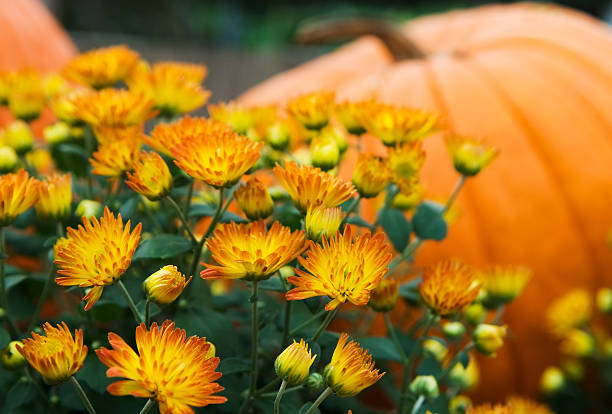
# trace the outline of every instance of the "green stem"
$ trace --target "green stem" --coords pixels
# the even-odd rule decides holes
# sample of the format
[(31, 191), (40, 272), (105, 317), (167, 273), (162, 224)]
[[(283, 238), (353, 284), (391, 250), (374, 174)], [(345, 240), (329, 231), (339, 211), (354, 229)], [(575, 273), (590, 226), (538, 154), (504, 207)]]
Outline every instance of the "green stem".
[(274, 404), (274, 414), (280, 414), (280, 403), (284, 393), (286, 389), (287, 383), (285, 380), (283, 380), (277, 393)]
[(453, 368), (459, 361), (462, 353), (467, 352), (474, 348), (475, 344), (472, 342), (468, 342), (464, 347), (457, 352), (453, 358), (446, 367), (440, 374), (438, 381), (439, 382), (443, 381), (449, 373)]
[(42, 290), (29, 324), (26, 332), (30, 332), (34, 327), (37, 322), (43, 307), (51, 288), (56, 270), (55, 264), (52, 262), (49, 269), (48, 275)]
[(293, 301), (289, 300), (285, 300), (285, 312), (283, 332), (282, 337), (281, 348), (284, 349), (288, 345), (290, 337), (290, 333), (291, 317)]
[(420, 410), (422, 406), (426, 399), (424, 395), (420, 395), (416, 401), (411, 411), (411, 414), (417, 414)]
[(505, 305), (500, 305), (496, 312), (494, 317), (492, 321), (492, 324), (498, 325), (500, 323), (504, 313), (505, 309)]
[(123, 283), (122, 280), (118, 280), (118, 282), (117, 283), (124, 298), (131, 310), (138, 324), (142, 323), (143, 319), (136, 306), (132, 298), (127, 289)]
[(319, 338), (325, 330), (329, 325), (336, 315), (339, 309), (338, 305), (333, 311), (329, 312), (315, 333), (309, 340), (310, 344), (311, 343), (317, 342)]
[[(304, 384), (296, 386), (286, 389), (283, 394), (283, 395), (298, 391), (304, 389)], [(276, 390), (275, 392), (265, 393), (256, 394), (263, 398), (275, 397), (278, 393)]]
[(388, 313), (383, 313), (383, 317), (388, 331), (391, 338), (404, 364), (408, 364), (408, 358), (404, 351), (400, 341), (388, 315)]
[(147, 327), (149, 326), (150, 314), (150, 300), (147, 296), (145, 307), (145, 326)]
[(195, 179), (191, 179), (191, 182), (188, 187), (184, 209), (183, 211), (186, 216), (188, 216), (192, 198), (195, 183)]
[(304, 414), (310, 414), (314, 413), (321, 403), (332, 393), (332, 389), (328, 387), (319, 395), (319, 396), (314, 402), (307, 412)]
[(17, 338), (19, 336), (19, 332), (16, 327), (11, 318), (8, 308), (8, 297), (5, 282), (5, 261), (7, 257), (6, 255), (5, 234), (5, 227), (0, 225), (0, 307), (4, 309), (5, 315), (4, 317), (8, 324), (9, 330), (13, 338)]
[(258, 313), (258, 281), (254, 280), (252, 283), (252, 294), (249, 300), (252, 305), (251, 348), (251, 372), (249, 389), (248, 394), (239, 412), (244, 413), (247, 411), (251, 404), (251, 400), (255, 397), (258, 371), (258, 348), (259, 336)]
[(149, 399), (145, 405), (140, 412), (140, 414), (145, 414), (149, 412), (154, 405), (155, 404), (155, 400), (153, 399)]
[(361, 200), (361, 196), (356, 196), (358, 197), (353, 198), (351, 203), (345, 213), (345, 216), (341, 224), (341, 225), (345, 223), (349, 217), (354, 211), (358, 206)]
[(328, 313), (329, 312), (323, 309), (321, 311), (314, 315), (310, 318), (297, 326), (290, 331), (289, 335), (292, 336), (296, 334), (302, 329), (311, 324), (317, 320), (322, 316)]
[(79, 383), (77, 379), (73, 376), (71, 376), (70, 381), (82, 402), (89, 414), (96, 414), (96, 412), (93, 406), (87, 396), (85, 392)]
[(411, 257), (417, 249), (423, 242), (423, 240), (417, 236), (408, 244), (404, 250), (401, 255), (393, 259), (390, 263), (388, 267), (388, 273), (390, 273), (403, 261)]
[(442, 212), (443, 214), (447, 212), (450, 208), (454, 202), (465, 182), (467, 178), (466, 176), (462, 175), (457, 182), (450, 195)]
[(195, 275), (197, 270), (198, 270), (198, 266), (204, 244), (214, 229), (221, 218), (223, 214), (228, 207), (230, 203), (233, 196), (229, 198), (227, 204), (223, 208), (224, 194), (224, 190), (222, 187), (219, 191), (219, 200), (217, 208), (211, 222), (206, 231), (199, 242), (195, 248), (194, 257), (191, 266), (189, 275)]
[(175, 210), (177, 214), (178, 217), (183, 225), (184, 229), (186, 230), (193, 244), (197, 246), (198, 242), (195, 236), (191, 230), (186, 218), (181, 209), (175, 201), (168, 195), (167, 197), (166, 195), (166, 200), (170, 203)]

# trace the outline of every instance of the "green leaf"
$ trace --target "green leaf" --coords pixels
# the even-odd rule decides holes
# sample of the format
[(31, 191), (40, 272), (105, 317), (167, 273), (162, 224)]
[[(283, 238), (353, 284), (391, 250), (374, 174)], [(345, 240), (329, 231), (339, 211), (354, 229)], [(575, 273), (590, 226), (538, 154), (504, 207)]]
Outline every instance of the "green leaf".
[(91, 309), (91, 314), (93, 319), (100, 322), (110, 322), (114, 320), (118, 320), (123, 312), (123, 307), (115, 303), (103, 303), (99, 304)]
[(10, 341), (10, 336), (8, 332), (3, 328), (0, 328), (0, 349), (7, 347)]
[(420, 299), (420, 294), (418, 290), (418, 283), (422, 279), (418, 278), (407, 283), (404, 283), (399, 286), (399, 295), (405, 299), (409, 300), (412, 303), (418, 302)]
[(396, 348), (393, 343), (389, 338), (381, 337), (364, 337), (359, 339), (359, 344), (365, 349), (369, 349), (373, 356), (374, 360), (382, 360), (401, 361), (401, 358)]
[(303, 216), (294, 206), (290, 200), (288, 202), (276, 207), (273, 216), (275, 220), (279, 222), (283, 225), (291, 228), (293, 231), (301, 229)]
[(221, 359), (218, 370), (220, 372), (224, 375), (228, 375), (241, 372), (250, 371), (251, 367), (250, 361), (240, 358), (232, 357)]
[(89, 155), (85, 149), (79, 145), (68, 143), (59, 143), (61, 144), (51, 146), (51, 153), (57, 167), (59, 170), (67, 172), (72, 172), (80, 177), (85, 176), (89, 167)]
[(447, 224), (443, 216), (443, 206), (438, 203), (426, 201), (419, 205), (416, 212), (413, 217), (412, 221), (414, 228), (415, 234), (422, 239), (430, 239), (440, 241), (446, 237), (447, 233)]
[(400, 252), (404, 250), (408, 243), (411, 230), (410, 222), (405, 217), (403, 212), (397, 209), (384, 209), (384, 208), (379, 211), (378, 217), (378, 221), (391, 241), (395, 249)]
[(95, 353), (91, 352), (87, 357), (81, 369), (76, 374), (77, 379), (84, 382), (93, 390), (94, 390), (100, 394), (104, 394), (108, 385), (115, 380), (112, 378), (107, 378), (106, 373), (107, 367), (101, 363)]
[(27, 276), (22, 274), (18, 274), (16, 275), (6, 276), (5, 281), (5, 288), (7, 291), (16, 286), (27, 278)]
[(162, 234), (153, 237), (141, 243), (134, 255), (132, 259), (166, 259), (174, 257), (187, 252), (193, 248), (190, 240), (182, 236), (167, 234)]
[(16, 382), (7, 393), (6, 399), (3, 412), (8, 412), (23, 405), (32, 400), (35, 396), (35, 392), (34, 388), (30, 382), (26, 378)]
[(126, 201), (121, 204), (118, 211), (124, 218), (131, 217), (136, 213), (140, 200), (140, 196), (136, 196), (130, 198)]
[(459, 357), (459, 361), (463, 366), (466, 369), (470, 361), (470, 357), (468, 352), (463, 351), (460, 355)]

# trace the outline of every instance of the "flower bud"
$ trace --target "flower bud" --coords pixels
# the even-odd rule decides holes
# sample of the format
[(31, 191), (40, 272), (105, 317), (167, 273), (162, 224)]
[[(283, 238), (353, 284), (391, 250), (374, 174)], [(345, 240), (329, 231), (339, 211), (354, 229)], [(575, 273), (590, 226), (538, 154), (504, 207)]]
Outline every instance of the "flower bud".
[(612, 314), (612, 288), (602, 288), (598, 290), (596, 297), (596, 303), (599, 311), (605, 314)]
[(26, 122), (19, 120), (13, 122), (4, 130), (3, 139), (5, 144), (13, 148), (17, 154), (21, 155), (26, 153), (31, 150), (34, 140), (33, 134), (29, 126)]
[(19, 161), (17, 154), (13, 148), (9, 146), (2, 146), (0, 149), (0, 174), (8, 173), (14, 171), (17, 166)]
[(234, 191), (234, 196), (241, 209), (249, 219), (254, 221), (260, 219), (266, 218), (272, 214), (274, 207), (274, 203), (270, 194), (264, 184), (256, 178), (250, 178), (246, 185), (242, 185)]
[(438, 384), (434, 376), (430, 375), (420, 375), (415, 378), (410, 384), (409, 389), (413, 394), (420, 396), (424, 396), (428, 398), (437, 398), (439, 394)]
[(38, 192), (39, 196), (37, 202), (34, 206), (37, 214), (40, 218), (50, 220), (61, 220), (65, 219), (70, 215), (72, 199), (72, 183), (70, 173), (64, 175), (54, 174), (41, 181), (38, 187)]
[(497, 154), (497, 150), (490, 146), (484, 143), (471, 138), (456, 136), (447, 137), (447, 146), (453, 162), (456, 171), (465, 176), (473, 176), (479, 173), (485, 167), (490, 164)]
[(582, 380), (584, 376), (584, 367), (582, 363), (578, 360), (574, 359), (570, 359), (562, 362), (562, 368), (567, 377), (574, 381), (578, 382)]
[(340, 159), (340, 150), (334, 138), (326, 135), (322, 135), (313, 139), (310, 146), (310, 150), (312, 159), (312, 165), (319, 168), (324, 171), (332, 170), (338, 163)]
[(546, 368), (541, 377), (540, 382), (540, 388), (543, 393), (547, 395), (551, 395), (557, 393), (563, 389), (565, 385), (565, 378), (563, 373), (561, 369), (555, 366), (551, 366)]
[(399, 296), (399, 290), (397, 280), (392, 277), (384, 277), (379, 284), (371, 293), (369, 304), (371, 308), (378, 312), (388, 312), (393, 309)]
[(391, 174), (388, 168), (385, 160), (373, 154), (360, 153), (358, 157), (357, 162), (353, 171), (352, 183), (358, 191), (361, 196), (365, 198), (371, 198), (376, 196), (385, 189), (391, 179)]
[(413, 210), (423, 201), (424, 195), (424, 189), (418, 182), (412, 187), (412, 191), (408, 194), (403, 193), (401, 192), (395, 195), (391, 202), (391, 207), (404, 211), (408, 211)]
[(560, 347), (561, 351), (565, 354), (572, 357), (581, 358), (590, 356), (593, 352), (595, 348), (595, 342), (592, 336), (585, 332), (579, 329), (573, 329), (569, 332), (568, 332), (562, 340)]
[(89, 219), (95, 217), (100, 217), (102, 214), (102, 206), (98, 201), (84, 199), (80, 201), (75, 210), (75, 214), (80, 217), (84, 217)]
[(3, 367), (10, 370), (15, 370), (25, 365), (26, 364), (26, 360), (18, 350), (16, 345), (23, 346), (23, 343), (19, 341), (11, 341), (8, 346), (0, 351), (0, 361)]
[(299, 343), (295, 341), (284, 350), (276, 359), (274, 365), (276, 373), (280, 378), (292, 385), (298, 385), (305, 382), (309, 375), (310, 368), (317, 355), (312, 356), (311, 350), (302, 338)]
[(458, 362), (453, 366), (449, 372), (448, 377), (449, 381), (455, 386), (461, 389), (469, 389), (473, 388), (478, 384), (479, 378), (479, 369), (477, 364), (475, 358), (471, 357), (467, 367), (464, 367), (462, 363)]
[(160, 200), (168, 195), (172, 186), (173, 178), (166, 163), (158, 153), (151, 151), (140, 151), (137, 157), (132, 164), (132, 172), (127, 172), (127, 178), (125, 181), (129, 188), (152, 201)]
[(44, 128), (43, 132), (43, 136), (47, 143), (51, 145), (55, 145), (63, 142), (71, 138), (71, 129), (69, 125), (64, 122), (60, 121), (56, 123), (48, 126)]
[(15, 117), (26, 122), (32, 121), (39, 117), (42, 110), (45, 104), (45, 96), (43, 90), (32, 90), (28, 91), (20, 91), (16, 93), (11, 93), (9, 100), (9, 109)]
[(465, 328), (462, 323), (457, 321), (451, 322), (446, 322), (442, 325), (442, 329), (445, 336), (450, 339), (457, 339), (461, 337), (465, 332)]
[(193, 278), (189, 277), (188, 281), (183, 274), (179, 272), (176, 266), (169, 265), (163, 267), (159, 270), (148, 277), (143, 283), (143, 288), (149, 299), (159, 305), (166, 305), (174, 302)]
[(333, 108), (334, 92), (312, 92), (295, 97), (288, 102), (288, 112), (292, 115), (306, 128), (312, 130), (319, 130), (327, 125)]
[(502, 347), (507, 333), (507, 328), (504, 326), (485, 324), (480, 324), (474, 329), (473, 336), (476, 348), (482, 353), (488, 356), (494, 356), (497, 351)]
[(431, 357), (435, 359), (439, 362), (442, 362), (448, 353), (448, 350), (444, 344), (437, 340), (433, 339), (426, 339), (423, 343), (423, 350), (425, 355)]
[(469, 323), (473, 325), (477, 325), (481, 323), (486, 316), (487, 311), (480, 302), (476, 302), (467, 307), (464, 312), (466, 319)]
[(278, 121), (268, 127), (265, 133), (265, 139), (268, 144), (274, 149), (279, 150), (284, 150), (289, 144), (291, 136), (291, 132), (287, 125), (287, 123), (282, 121)]
[(457, 395), (450, 400), (449, 405), (449, 414), (466, 414), (472, 405), (470, 398), (464, 395)]
[(311, 391), (315, 392), (321, 389), (325, 383), (324, 380), (323, 376), (320, 374), (315, 372), (309, 375), (306, 381), (306, 385)]
[(271, 197), (273, 201), (281, 201), (288, 200), (290, 197), (287, 191), (281, 186), (273, 186), (268, 189), (268, 190)]
[(328, 239), (334, 236), (338, 230), (344, 218), (344, 214), (340, 207), (333, 207), (327, 208), (323, 206), (315, 206), (308, 209), (305, 220), (305, 226), (308, 238), (315, 241), (320, 241), (323, 235)]

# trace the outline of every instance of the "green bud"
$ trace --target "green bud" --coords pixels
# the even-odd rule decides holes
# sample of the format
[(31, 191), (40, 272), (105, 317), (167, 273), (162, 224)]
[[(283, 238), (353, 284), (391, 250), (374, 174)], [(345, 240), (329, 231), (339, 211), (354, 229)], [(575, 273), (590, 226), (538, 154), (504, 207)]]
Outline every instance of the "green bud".
[(437, 398), (439, 394), (438, 384), (434, 376), (430, 375), (424, 376), (417, 376), (411, 383), (409, 387), (410, 390), (413, 394), (421, 396), (422, 395), (428, 398)]
[(80, 201), (75, 210), (75, 214), (78, 216), (88, 218), (96, 217), (96, 218), (101, 216), (103, 211), (102, 204), (96, 201), (84, 199)]
[(445, 336), (450, 339), (457, 339), (462, 337), (465, 332), (465, 327), (461, 322), (455, 321), (453, 322), (447, 322), (443, 324), (442, 329)]
[(319, 390), (323, 387), (324, 383), (324, 379), (322, 375), (318, 373), (314, 373), (310, 374), (307, 379), (305, 385), (311, 390), (315, 392)]

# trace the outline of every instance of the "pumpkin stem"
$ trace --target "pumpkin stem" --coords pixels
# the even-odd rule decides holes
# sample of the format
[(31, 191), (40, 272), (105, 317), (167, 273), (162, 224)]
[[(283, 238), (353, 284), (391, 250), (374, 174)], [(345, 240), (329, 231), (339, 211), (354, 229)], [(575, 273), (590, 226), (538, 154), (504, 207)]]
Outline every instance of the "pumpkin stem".
[(373, 35), (377, 37), (386, 45), (390, 52), (396, 60), (411, 59), (419, 59), (427, 56), (406, 34), (400, 24), (385, 19), (367, 18), (345, 18), (343, 19), (330, 19), (309, 21), (301, 25), (298, 29), (295, 36), (296, 41), (303, 44), (317, 44), (334, 42), (345, 40), (364, 35)]

